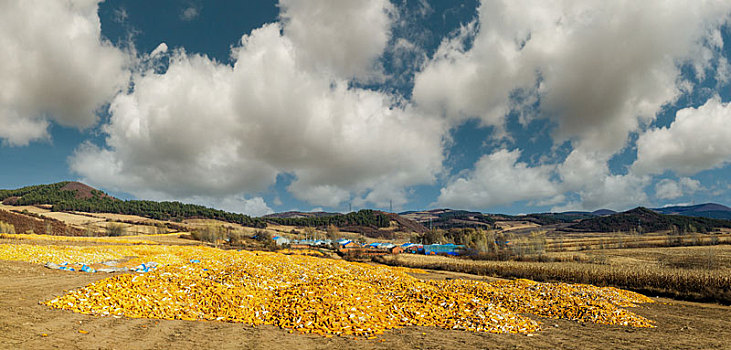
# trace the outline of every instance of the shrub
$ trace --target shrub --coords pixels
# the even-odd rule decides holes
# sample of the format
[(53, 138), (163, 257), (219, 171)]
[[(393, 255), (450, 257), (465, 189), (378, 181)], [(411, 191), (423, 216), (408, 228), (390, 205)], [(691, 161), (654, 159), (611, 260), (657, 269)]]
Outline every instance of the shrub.
[(259, 229), (255, 231), (254, 239), (255, 237), (255, 239), (263, 244), (265, 248), (272, 250), (276, 249), (276, 243), (272, 238), (271, 234), (268, 231)]
[(191, 236), (195, 239), (200, 241), (213, 243), (217, 243), (221, 241), (225, 238), (225, 232), (222, 226), (208, 225), (201, 228), (197, 228), (191, 232)]
[(5, 233), (16, 234), (14, 225), (0, 221), (0, 233)]
[(126, 232), (126, 228), (123, 224), (119, 223), (111, 223), (106, 226), (107, 232), (110, 237), (114, 237), (123, 236)]

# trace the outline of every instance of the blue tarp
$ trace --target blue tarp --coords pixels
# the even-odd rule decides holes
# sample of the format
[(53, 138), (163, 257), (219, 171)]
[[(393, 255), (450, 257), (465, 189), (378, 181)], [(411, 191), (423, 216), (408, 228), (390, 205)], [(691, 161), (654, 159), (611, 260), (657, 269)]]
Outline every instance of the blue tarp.
[(448, 244), (444, 244), (440, 245), (436, 244), (434, 245), (424, 245), (423, 249), (425, 254), (429, 255), (430, 254), (439, 254), (456, 255), (460, 255), (464, 250), (464, 246), (460, 245)]

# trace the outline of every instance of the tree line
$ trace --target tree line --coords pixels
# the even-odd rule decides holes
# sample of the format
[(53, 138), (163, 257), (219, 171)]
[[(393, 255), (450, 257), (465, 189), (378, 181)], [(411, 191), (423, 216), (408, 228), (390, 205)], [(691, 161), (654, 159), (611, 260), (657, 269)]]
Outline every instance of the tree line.
[(389, 227), (390, 223), (390, 218), (385, 214), (379, 211), (375, 211), (370, 209), (364, 209), (357, 212), (353, 212), (346, 214), (316, 217), (288, 218), (281, 218), (269, 217), (264, 220), (272, 223), (289, 226), (316, 227), (325, 228), (332, 225), (339, 227), (364, 226), (368, 227), (379, 228)]
[(94, 198), (65, 200), (53, 204), (52, 211), (73, 211), (123, 214), (140, 216), (160, 220), (180, 221), (184, 219), (197, 218), (214, 219), (239, 224), (244, 226), (262, 228), (266, 227), (266, 223), (261, 219), (242, 214), (228, 212), (199, 205), (187, 204), (175, 201), (166, 201), (160, 202), (144, 200), (121, 200), (117, 199), (93, 197)]

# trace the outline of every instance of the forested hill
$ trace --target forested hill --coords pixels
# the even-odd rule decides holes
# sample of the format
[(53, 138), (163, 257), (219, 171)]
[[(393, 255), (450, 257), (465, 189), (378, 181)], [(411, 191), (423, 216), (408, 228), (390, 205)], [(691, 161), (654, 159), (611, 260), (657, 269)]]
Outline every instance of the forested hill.
[(175, 202), (161, 202), (142, 200), (120, 200), (107, 195), (103, 192), (77, 182), (62, 182), (53, 184), (30, 186), (13, 190), (0, 190), (0, 200), (3, 204), (16, 205), (35, 205), (46, 204), (51, 205), (53, 211), (75, 211), (97, 213), (109, 213), (133, 215), (162, 220), (181, 220), (191, 218), (201, 218), (214, 219), (243, 225), (251, 227), (265, 227), (266, 223), (261, 219), (252, 217), (242, 214), (227, 212), (198, 205)]
[(8, 205), (51, 205), (53, 211), (74, 211), (96, 213), (111, 213), (133, 215), (162, 220), (180, 220), (194, 218), (203, 218), (219, 220), (239, 224), (246, 226), (264, 228), (267, 222), (295, 226), (325, 227), (333, 225), (343, 228), (370, 228), (374, 230), (381, 228), (388, 228), (392, 220), (396, 221), (399, 226), (405, 226), (410, 231), (421, 232), (418, 224), (411, 222), (412, 226), (404, 219), (400, 220), (380, 211), (366, 210), (344, 214), (335, 213), (330, 215), (294, 218), (279, 218), (275, 217), (255, 218), (243, 214), (233, 213), (192, 204), (186, 204), (174, 201), (159, 202), (144, 200), (122, 200), (109, 196), (103, 192), (78, 182), (62, 182), (53, 184), (30, 186), (13, 190), (0, 190), (0, 201)]
[(13, 190), (0, 190), (0, 200), (3, 204), (16, 205), (53, 204), (64, 201), (70, 201), (93, 198), (113, 198), (103, 192), (81, 183), (77, 182), (60, 182), (54, 184), (29, 186)]
[(341, 214), (322, 216), (300, 217), (280, 217), (268, 216), (264, 219), (269, 222), (290, 226), (298, 226), (325, 227), (332, 225), (340, 227), (359, 226), (366, 226), (376, 228), (380, 228), (389, 227), (390, 223), (390, 218), (382, 212), (366, 209), (357, 212), (353, 212), (346, 214)]
[(403, 218), (411, 220), (424, 226), (424, 227), (444, 229), (459, 228), (492, 228), (496, 221), (491, 217), (482, 213), (462, 210), (444, 209), (431, 209), (433, 210), (415, 211), (411, 211), (403, 212), (399, 214)]
[(715, 228), (731, 228), (731, 221), (699, 217), (693, 217), (678, 215), (664, 215), (643, 207), (640, 207), (624, 212), (602, 217), (597, 217), (583, 220), (578, 223), (568, 226), (567, 230), (587, 232), (617, 232), (621, 231), (626, 232), (632, 231), (641, 232), (654, 232), (668, 230), (673, 230), (680, 233), (693, 232), (699, 232), (703, 233), (711, 231)]

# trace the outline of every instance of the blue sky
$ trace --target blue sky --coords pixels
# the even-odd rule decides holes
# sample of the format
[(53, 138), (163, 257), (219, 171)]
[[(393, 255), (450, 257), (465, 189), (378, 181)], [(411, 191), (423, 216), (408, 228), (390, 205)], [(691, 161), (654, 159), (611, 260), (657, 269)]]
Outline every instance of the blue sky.
[(254, 215), (297, 209), (337, 211), (364, 208), (407, 210), (445, 207), (507, 213), (610, 209), (708, 202), (731, 204), (731, 89), (730, 4), (647, 1), (571, 1), (555, 4), (542, 1), (301, 1), (74, 1), (14, 1), (0, 4), (0, 119), (0, 189), (77, 179), (126, 199), (181, 200)]

